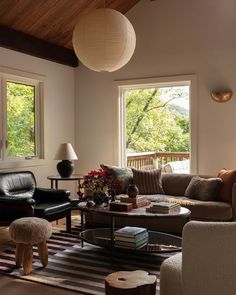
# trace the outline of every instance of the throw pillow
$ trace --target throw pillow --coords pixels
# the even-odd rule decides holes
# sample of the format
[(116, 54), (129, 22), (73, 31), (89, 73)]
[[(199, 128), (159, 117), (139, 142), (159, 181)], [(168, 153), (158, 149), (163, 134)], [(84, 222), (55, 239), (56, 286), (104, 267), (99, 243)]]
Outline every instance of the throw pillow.
[(222, 179), (223, 183), (222, 187), (216, 199), (220, 201), (232, 203), (232, 192), (233, 184), (236, 183), (236, 170), (228, 170), (224, 168), (219, 172), (218, 177)]
[(134, 184), (138, 187), (140, 195), (141, 194), (147, 195), (150, 194), (165, 194), (165, 193), (162, 187), (161, 173), (161, 169), (149, 170), (139, 170), (132, 168), (133, 174)]
[(123, 168), (115, 166), (101, 164), (100, 166), (104, 171), (109, 170), (112, 175), (114, 183), (115, 183), (114, 188), (115, 186), (115, 194), (126, 194), (127, 189), (129, 185), (129, 184), (133, 182), (133, 178), (132, 171), (130, 168)]
[(219, 178), (209, 178), (205, 179), (198, 176), (194, 176), (191, 180), (185, 192), (185, 196), (194, 199), (204, 201), (212, 201), (216, 199), (220, 189), (222, 185), (222, 180)]

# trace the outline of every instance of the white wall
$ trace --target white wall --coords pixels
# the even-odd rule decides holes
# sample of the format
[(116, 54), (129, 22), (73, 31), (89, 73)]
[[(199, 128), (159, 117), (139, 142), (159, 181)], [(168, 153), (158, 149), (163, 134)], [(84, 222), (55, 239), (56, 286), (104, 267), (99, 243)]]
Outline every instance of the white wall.
[[(10, 170), (30, 170), (34, 172), (39, 186), (50, 187), (50, 182), (46, 179), (48, 175), (53, 175), (57, 174), (56, 167), (58, 161), (52, 160), (60, 143), (67, 142), (71, 142), (74, 146), (76, 151), (74, 143), (75, 133), (75, 117), (74, 113), (75, 99), (75, 79), (74, 81), (75, 71), (73, 68), (23, 54), (10, 50), (0, 48), (0, 67), (6, 67), (43, 76), (44, 81), (44, 131), (45, 153), (45, 160), (38, 166), (19, 168), (15, 168), (19, 166), (18, 164)], [(0, 170), (5, 171), (2, 164), (0, 162)]]
[(116, 103), (117, 99), (112, 82), (117, 79), (130, 79), (191, 74), (196, 74), (198, 82), (198, 131), (196, 135), (198, 139), (198, 172), (205, 174), (216, 174), (222, 167), (231, 168), (236, 168), (236, 99), (234, 95), (228, 103), (221, 104), (213, 101), (210, 96), (210, 92), (214, 89), (223, 88), (228, 88), (235, 92), (236, 88), (236, 0), (180, 0), (176, 1), (170, 0), (160, 0), (156, 1), (142, 0), (127, 14), (135, 29), (137, 37), (137, 45), (135, 53), (130, 62), (123, 68), (113, 73), (97, 73), (90, 70), (81, 65), (76, 71), (76, 140), (79, 154), (78, 169), (82, 174), (93, 168), (97, 168), (101, 162), (116, 164), (115, 146), (117, 134), (114, 124), (114, 118), (117, 113)]

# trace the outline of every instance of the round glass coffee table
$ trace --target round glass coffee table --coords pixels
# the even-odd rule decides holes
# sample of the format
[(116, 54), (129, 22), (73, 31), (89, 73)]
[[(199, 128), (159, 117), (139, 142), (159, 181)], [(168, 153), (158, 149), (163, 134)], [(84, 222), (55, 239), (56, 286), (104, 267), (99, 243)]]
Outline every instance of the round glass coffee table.
[[(83, 202), (78, 204), (78, 208), (81, 213), (81, 222), (82, 232), (80, 233), (81, 241), (81, 247), (83, 247), (83, 242), (85, 241), (91, 244), (109, 249), (111, 250), (111, 255), (116, 248), (114, 244), (114, 240), (115, 222), (116, 217), (121, 217), (130, 218), (134, 217), (145, 218), (155, 218), (157, 221), (164, 218), (183, 218), (187, 223), (190, 219), (190, 210), (180, 206), (180, 210), (176, 212), (172, 212), (167, 214), (153, 213), (146, 212), (146, 207), (138, 208), (133, 210), (129, 212), (121, 212), (113, 211), (109, 210), (109, 206), (95, 206), (89, 207)], [(142, 247), (137, 249), (137, 251), (153, 252), (158, 253), (181, 251), (181, 243), (182, 239), (177, 236), (155, 231), (148, 231), (149, 235), (148, 244)], [(84, 229), (84, 215), (87, 211), (93, 214), (97, 214), (110, 216), (110, 227), (106, 228)]]
[[(148, 231), (148, 243), (142, 247), (136, 249), (118, 248), (124, 250), (149, 252), (158, 253), (166, 253), (180, 251), (181, 249), (181, 244), (182, 240), (180, 237), (160, 232)], [(98, 228), (96, 229), (89, 229), (81, 232), (80, 236), (82, 240), (90, 244), (102, 247), (108, 249), (112, 249), (112, 245), (114, 249), (118, 249), (112, 242), (111, 244), (112, 238), (111, 228)]]

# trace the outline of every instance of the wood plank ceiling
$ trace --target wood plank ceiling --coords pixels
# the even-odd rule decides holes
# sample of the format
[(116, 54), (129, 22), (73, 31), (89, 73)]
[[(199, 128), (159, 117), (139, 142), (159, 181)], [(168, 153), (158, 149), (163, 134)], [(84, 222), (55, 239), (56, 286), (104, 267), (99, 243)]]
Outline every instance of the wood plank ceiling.
[(12, 49), (54, 61), (72, 66), (78, 66), (78, 61), (73, 51), (72, 42), (72, 37), (73, 29), (81, 15), (89, 12), (94, 9), (103, 7), (112, 8), (124, 14), (141, 0), (51, 0), (0, 0), (0, 46)]

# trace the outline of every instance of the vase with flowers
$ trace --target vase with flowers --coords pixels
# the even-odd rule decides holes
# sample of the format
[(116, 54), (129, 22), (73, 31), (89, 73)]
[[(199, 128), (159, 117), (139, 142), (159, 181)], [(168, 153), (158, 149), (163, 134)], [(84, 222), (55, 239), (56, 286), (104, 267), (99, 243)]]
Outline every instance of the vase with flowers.
[(113, 189), (114, 187), (112, 175), (107, 171), (102, 170), (104, 169), (99, 169), (97, 170), (93, 170), (89, 172), (85, 177), (84, 175), (84, 180), (80, 187), (84, 189), (84, 194), (80, 197), (83, 199), (89, 201), (87, 202), (92, 201), (97, 205), (101, 205), (105, 203), (107, 203), (112, 199), (113, 193)]

